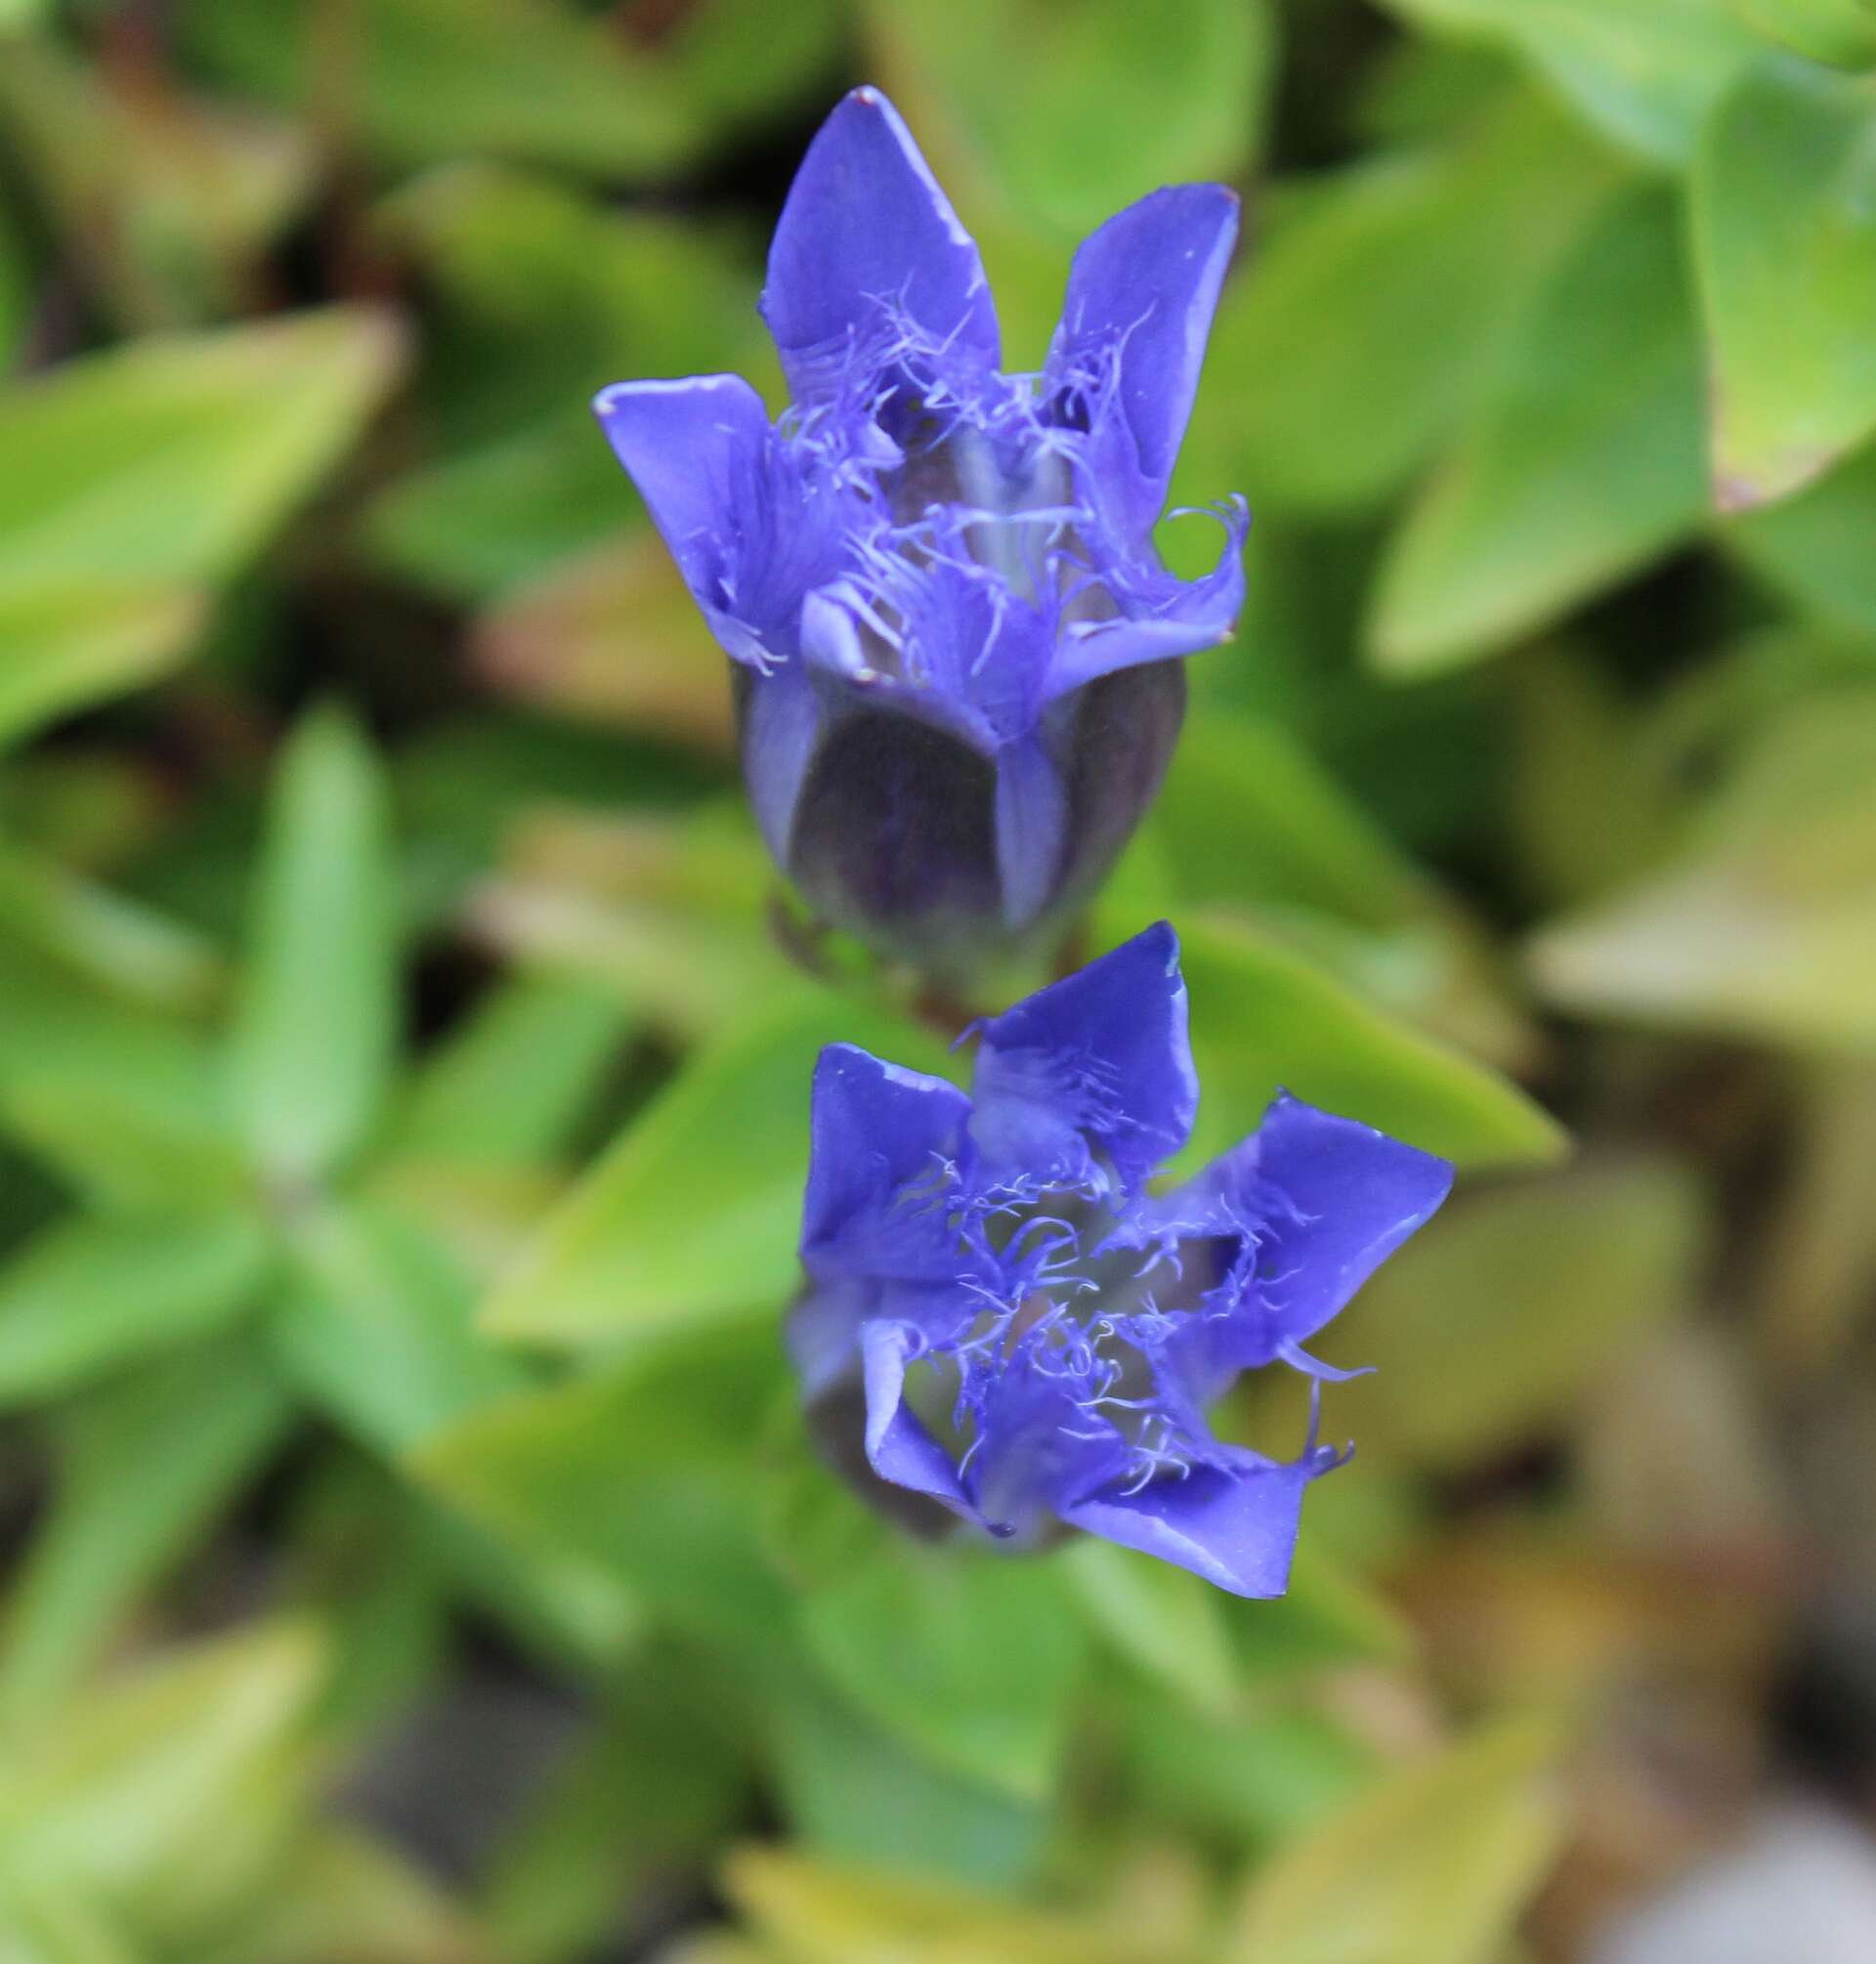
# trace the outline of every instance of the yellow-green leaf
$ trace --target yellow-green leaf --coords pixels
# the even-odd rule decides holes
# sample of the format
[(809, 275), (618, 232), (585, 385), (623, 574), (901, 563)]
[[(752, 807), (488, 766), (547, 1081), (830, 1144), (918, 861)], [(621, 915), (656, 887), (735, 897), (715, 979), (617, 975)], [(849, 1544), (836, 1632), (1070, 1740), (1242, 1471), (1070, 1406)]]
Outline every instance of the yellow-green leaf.
[(83, 358), (0, 393), (0, 450), (9, 460), (0, 482), (0, 595), (46, 591), (54, 581), (205, 583), (236, 571), (351, 443), (399, 371), (403, 344), (394, 322), (379, 311), (335, 309), (209, 332), (149, 338)]
[[(1724, 98), (1703, 134), (1690, 181), (1693, 235), (1712, 363), (1712, 450), (1717, 498), (1723, 508), (1739, 508), (1782, 497), (1828, 468), (1846, 450), (1876, 428), (1876, 351), (1867, 327), (1876, 311), (1876, 104), (1865, 85), (1794, 59), (1773, 57), (1752, 66)], [(1876, 46), (1876, 16), (1866, 25)]]
[(101, 1219), (73, 1217), (46, 1230), (0, 1268), (0, 1405), (14, 1405), (58, 1394), (97, 1375), (204, 1335), (230, 1322), (251, 1304), (267, 1271), (270, 1248), (258, 1223), (232, 1213), (201, 1219), (126, 1217)]
[(370, 743), (347, 716), (325, 709), (304, 720), (285, 749), (272, 792), (255, 894), (249, 954), (230, 1047), (230, 1093), (258, 1163), (278, 1179), (324, 1174), (359, 1147), (379, 1113), (397, 1039), (398, 924), (394, 906), (387, 787)]
[(1374, 659), (1399, 674), (1428, 674), (1504, 649), (1647, 564), (1692, 531), (1706, 507), (1702, 384), (1680, 216), (1668, 191), (1648, 186), (1620, 194), (1588, 228), (1535, 295), (1472, 426), (1439, 467), (1389, 544), (1368, 628)]
[(1286, 1847), (1251, 1879), (1224, 1960), (1233, 1964), (1486, 1964), (1513, 1933), (1519, 1911), (1556, 1856), (1565, 1819), (1552, 1781), (1559, 1744), (1550, 1725), (1526, 1722), (1497, 1726), (1384, 1779), (1304, 1838)]
[(1703, 1228), (1698, 1194), (1685, 1171), (1659, 1158), (1587, 1166), (1545, 1178), (1460, 1195), (1431, 1228), (1389, 1259), (1322, 1345), (1339, 1363), (1375, 1366), (1374, 1375), (1339, 1390), (1335, 1420), (1378, 1453), (1397, 1452), (1446, 1467), (1513, 1448), (1538, 1429), (1562, 1421), (1585, 1391), (1644, 1335), (1684, 1305)]
[(1867, 983), (1876, 961), (1876, 691), (1854, 687), (1819, 694), (1771, 723), (1708, 808), (1694, 835), (1671, 863), (1600, 904), (1545, 928), (1529, 947), (1529, 969), (1544, 994), (1580, 1013), (1766, 1039), (1808, 1048), (1876, 1050), (1876, 998)]
[(1479, 39), (1511, 50), (1595, 128), (1646, 158), (1671, 165), (1684, 162), (1703, 118), (1758, 44), (1719, 0), (1387, 0), (1390, 6), (1416, 25)]
[(158, 1657), (97, 1686), (54, 1727), (0, 1759), (0, 1875), (14, 1871), (84, 1890), (184, 1954), (196, 1953), (201, 1938), (263, 1882), (311, 1796), (282, 1760), (310, 1715), (323, 1676), (325, 1651), (316, 1632), (303, 1624), (271, 1623)]
[(658, 1329), (751, 1312), (774, 1314), (794, 1287), (801, 1200), (806, 1177), (810, 1088), (816, 1059), (826, 1044), (853, 1041), (913, 1068), (937, 1069), (944, 1053), (927, 1032), (804, 986), (789, 1000), (759, 1011), (692, 1055), (679, 1074), (585, 1175), (484, 1307), (482, 1326), (493, 1335), (569, 1346), (612, 1344)]
[(207, 614), (206, 596), (192, 587), (117, 578), (104, 572), (95, 576), (61, 576), (45, 581), (25, 572), (0, 577), (0, 643), (7, 655), (0, 671), (0, 744), (16, 741), (45, 723), (155, 678), (184, 655), (200, 630)]
[(1244, 491), (1259, 511), (1272, 503), (1311, 510), (1365, 503), (1390, 491), (1480, 396), (1509, 333), (1547, 271), (1616, 179), (1621, 166), (1532, 92), (1517, 90), (1447, 145), (1373, 156), (1345, 170), (1287, 186), (1273, 205), (1253, 265), (1227, 287), (1215, 326), (1181, 483), (1195, 502), (1226, 487)]
[(1854, 70), (1876, 68), (1876, 10), (1865, 0), (1730, 0), (1733, 10), (1741, 20), (1771, 41), (1815, 62)]
[(1564, 1152), (1565, 1136), (1555, 1121), (1507, 1079), (1376, 1008), (1277, 938), (1241, 922), (1199, 913), (1180, 921), (1183, 967), (1191, 998), (1191, 1032), (1202, 1090), (1200, 1146), (1220, 1149), (1251, 1130), (1279, 1088), (1466, 1165), (1545, 1163)]
[(290, 1399), (255, 1345), (238, 1336), (191, 1346), (88, 1392), (59, 1413), (53, 1431), (59, 1477), (54, 1496), (12, 1581), (0, 1633), (0, 1719), (11, 1731), (58, 1724), (64, 1694), (91, 1663), (99, 1643), (137, 1596), (191, 1547), (205, 1525), (278, 1444), (291, 1417)]

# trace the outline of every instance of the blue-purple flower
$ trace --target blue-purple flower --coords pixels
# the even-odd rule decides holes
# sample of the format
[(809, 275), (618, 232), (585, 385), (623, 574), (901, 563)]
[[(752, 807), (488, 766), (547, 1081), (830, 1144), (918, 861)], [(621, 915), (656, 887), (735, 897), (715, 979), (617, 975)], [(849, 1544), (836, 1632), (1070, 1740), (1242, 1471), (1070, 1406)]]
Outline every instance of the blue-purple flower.
[(1312, 1437), (1296, 1460), (1275, 1459), (1215, 1437), (1207, 1412), (1242, 1372), (1272, 1364), (1334, 1378), (1303, 1346), (1445, 1199), (1452, 1167), (1369, 1128), (1280, 1093), (1254, 1133), (1184, 1184), (1155, 1197), (1147, 1179), (1189, 1136), (1197, 1100), (1176, 938), (1163, 923), (982, 1025), (972, 1093), (843, 1045), (828, 1047), (817, 1066), (801, 1252), (808, 1279), (789, 1331), (818, 1437), (874, 1500), (943, 1520), (942, 1510), (1001, 1539), (1031, 1545), (1061, 1523), (1159, 1556), (1241, 1596), (1275, 1596), (1285, 1589), (1305, 1484), (1343, 1457)]
[(600, 419), (733, 666), (746, 782), (769, 849), (822, 918), (936, 968), (1030, 939), (1100, 879), (1157, 790), (1184, 709), (1181, 657), (1228, 638), (1242, 600), (1242, 501), (1222, 507), (1226, 546), (1213, 574), (1186, 583), (1166, 571), (1151, 540), (1194, 398), (1206, 337), (1236, 233), (1237, 198), (1218, 185), (1157, 191), (1102, 225), (1075, 255), (1061, 321), (1040, 374), (1002, 373), (999, 325), (979, 255), (890, 104), (863, 88), (839, 104), (810, 146), (775, 233), (762, 303), (793, 399), (775, 424), (749, 384), (733, 374), (616, 385), (596, 400)]

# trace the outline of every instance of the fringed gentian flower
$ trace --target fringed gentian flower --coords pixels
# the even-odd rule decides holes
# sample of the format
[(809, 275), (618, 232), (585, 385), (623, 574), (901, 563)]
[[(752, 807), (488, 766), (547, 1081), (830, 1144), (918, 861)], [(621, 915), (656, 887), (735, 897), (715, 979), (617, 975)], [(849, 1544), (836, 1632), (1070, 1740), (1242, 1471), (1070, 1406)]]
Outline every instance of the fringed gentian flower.
[(1172, 1561), (1238, 1595), (1274, 1596), (1285, 1589), (1305, 1484), (1343, 1457), (1311, 1436), (1298, 1459), (1283, 1461), (1215, 1438), (1206, 1413), (1241, 1372), (1280, 1363), (1318, 1379), (1341, 1376), (1304, 1349), (1378, 1265), (1436, 1211), (1451, 1184), (1448, 1163), (1280, 1093), (1257, 1131), (1185, 1184), (1154, 1198), (1147, 1177), (1188, 1139), (1197, 1098), (1175, 937), (1163, 923), (982, 1026), (972, 1094), (842, 1045), (824, 1050), (816, 1073), (802, 1248), (808, 1282), (789, 1333), (818, 1439), (873, 1499), (918, 1525), (958, 1518), (1005, 1541), (1032, 1545), (1066, 1524)]
[(1107, 221), (1076, 253), (1061, 321), (1040, 375), (1000, 372), (1000, 330), (978, 253), (889, 103), (867, 88), (840, 103), (812, 143), (779, 220), (762, 303), (793, 399), (773, 426), (755, 390), (733, 374), (616, 385), (597, 398), (597, 414), (732, 664), (746, 780), (768, 848), (821, 918), (935, 969), (1031, 940), (1101, 878), (1159, 788), (1184, 707), (1181, 657), (1228, 638), (1242, 600), (1243, 501), (1220, 507), (1226, 546), (1213, 574), (1187, 584), (1166, 571), (1151, 540), (1189, 413), (1238, 215), (1234, 194), (1210, 184), (1158, 191)]

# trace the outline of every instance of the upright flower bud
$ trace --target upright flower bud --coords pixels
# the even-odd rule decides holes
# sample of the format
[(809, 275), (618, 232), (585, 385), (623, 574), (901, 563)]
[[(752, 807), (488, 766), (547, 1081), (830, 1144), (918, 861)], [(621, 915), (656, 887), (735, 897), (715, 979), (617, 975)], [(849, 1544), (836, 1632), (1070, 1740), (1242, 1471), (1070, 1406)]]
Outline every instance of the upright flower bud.
[(1060, 324), (1041, 374), (1002, 374), (998, 323), (978, 253), (889, 103), (864, 88), (839, 104), (807, 151), (774, 236), (762, 305), (794, 401), (774, 425), (752, 388), (735, 375), (616, 385), (597, 398), (597, 414), (733, 665), (746, 782), (769, 849), (822, 918), (928, 967), (950, 968), (1028, 943), (1099, 882), (1158, 791), (1185, 700), (1180, 658), (1229, 637), (1242, 598), (1243, 501), (1219, 507), (1227, 544), (1213, 573), (1189, 583), (1169, 574), (1152, 545), (1236, 228), (1237, 199), (1220, 186), (1157, 191), (1105, 223), (1076, 253)]

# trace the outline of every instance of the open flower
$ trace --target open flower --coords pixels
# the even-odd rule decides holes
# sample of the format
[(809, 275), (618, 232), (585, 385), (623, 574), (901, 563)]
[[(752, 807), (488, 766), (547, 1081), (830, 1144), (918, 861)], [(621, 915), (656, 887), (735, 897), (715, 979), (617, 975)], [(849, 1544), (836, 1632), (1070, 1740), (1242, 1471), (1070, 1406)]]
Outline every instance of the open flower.
[(789, 1340), (818, 1434), (874, 1499), (942, 1519), (941, 1509), (1003, 1540), (1033, 1544), (1060, 1522), (1173, 1561), (1241, 1596), (1280, 1595), (1286, 1585), (1304, 1485), (1343, 1457), (1312, 1438), (1297, 1460), (1281, 1461), (1215, 1437), (1206, 1413), (1241, 1372), (1277, 1362), (1318, 1378), (1339, 1376), (1302, 1347), (1445, 1199), (1452, 1167), (1371, 1129), (1280, 1093), (1257, 1131), (1186, 1183), (1154, 1198), (1145, 1181), (1189, 1137), (1197, 1097), (1175, 935), (1162, 923), (982, 1026), (972, 1093), (841, 1045), (823, 1051), (813, 1088), (812, 1149), (801, 1249), (809, 1283), (790, 1319)]
[(823, 918), (936, 968), (1027, 939), (1100, 879), (1157, 790), (1184, 709), (1181, 657), (1229, 637), (1242, 597), (1242, 501), (1223, 507), (1226, 546), (1214, 573), (1189, 584), (1168, 574), (1152, 545), (1236, 228), (1237, 198), (1217, 185), (1159, 190), (1105, 223), (1076, 253), (1060, 324), (1040, 374), (1001, 373), (999, 326), (979, 256), (890, 104), (863, 88), (839, 104), (811, 145), (779, 220), (762, 303), (794, 400), (778, 423), (739, 376), (618, 384), (597, 398), (597, 414), (733, 666), (746, 782), (769, 849)]

